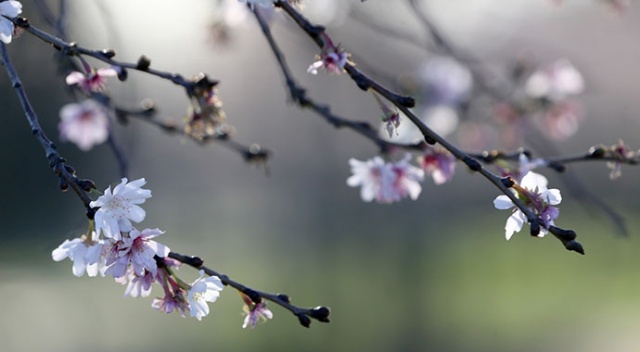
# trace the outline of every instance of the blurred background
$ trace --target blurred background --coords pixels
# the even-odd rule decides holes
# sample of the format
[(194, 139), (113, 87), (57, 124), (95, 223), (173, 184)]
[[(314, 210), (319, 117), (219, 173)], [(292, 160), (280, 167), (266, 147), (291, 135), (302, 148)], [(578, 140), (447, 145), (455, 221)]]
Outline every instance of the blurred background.
[[(2, 351), (156, 351), (186, 349), (193, 351), (429, 351), (637, 351), (640, 347), (640, 285), (638, 168), (625, 167), (621, 178), (612, 182), (604, 162), (573, 164), (568, 179), (543, 169), (553, 188), (579, 182), (625, 218), (629, 236), (621, 236), (604, 212), (577, 195), (565, 192), (557, 225), (576, 230), (587, 255), (567, 252), (555, 238), (535, 239), (524, 232), (505, 242), (504, 225), (509, 213), (493, 209), (496, 188), (460, 167), (453, 181), (438, 187), (426, 179), (420, 199), (389, 205), (362, 202), (358, 190), (347, 186), (349, 158), (369, 159), (379, 152), (372, 143), (347, 130), (335, 130), (316, 115), (289, 103), (279, 68), (252, 15), (233, 1), (84, 1), (67, 1), (67, 39), (89, 48), (114, 48), (120, 60), (135, 62), (142, 53), (150, 58), (153, 67), (190, 76), (202, 71), (220, 82), (219, 93), (238, 142), (258, 144), (274, 152), (267, 169), (244, 163), (239, 155), (214, 144), (204, 148), (183, 137), (169, 135), (139, 120), (116, 126), (115, 138), (129, 157), (131, 179), (146, 178), (154, 196), (143, 205), (148, 215), (141, 226), (166, 230), (160, 241), (176, 252), (201, 256), (209, 266), (259, 290), (287, 293), (300, 306), (331, 306), (333, 322), (302, 328), (290, 313), (272, 304), (274, 320), (244, 331), (241, 296), (227, 288), (203, 321), (153, 311), (150, 298), (122, 298), (125, 289), (108, 278), (73, 277), (69, 261), (53, 263), (50, 252), (66, 239), (79, 236), (86, 228), (83, 206), (71, 192), (62, 193), (37, 141), (33, 138), (6, 74), (0, 74), (0, 103), (4, 125), (0, 130), (1, 184), (0, 296), (6, 301), (0, 319), (0, 344)], [(578, 96), (585, 115), (573, 136), (560, 140), (537, 140), (539, 154), (579, 155), (595, 144), (612, 145), (621, 138), (631, 147), (639, 147), (640, 83), (637, 66), (640, 61), (640, 10), (634, 3), (618, 12), (607, 1), (483, 0), (422, 0), (421, 7), (449, 40), (489, 76), (508, 82), (516, 60), (526, 56), (537, 67), (565, 57), (583, 74), (586, 90)], [(430, 97), (420, 95), (420, 72), (435, 55), (428, 47), (432, 40), (406, 1), (303, 0), (305, 16), (327, 27), (330, 36), (345, 47), (362, 70), (395, 89), (417, 94), (419, 105)], [(359, 90), (347, 76), (305, 73), (319, 49), (278, 10), (271, 15), (271, 27), (297, 80), (317, 102), (330, 104), (334, 112), (351, 119), (379, 123), (380, 110), (372, 96)], [(50, 46), (26, 33), (7, 46), (46, 133), (58, 142), (59, 108), (71, 101)], [(182, 119), (189, 105), (181, 87), (132, 71), (127, 82), (109, 81), (109, 93), (117, 104), (134, 108), (146, 97), (156, 101), (160, 118)], [(116, 160), (106, 144), (84, 153), (71, 143), (58, 143), (59, 150), (82, 177), (94, 179), (100, 191), (120, 180)], [(458, 106), (459, 119), (490, 119), (492, 102), (481, 96)], [(23, 15), (34, 25), (50, 31), (31, 2), (24, 1)], [(481, 148), (500, 148), (504, 127), (494, 128), (495, 137)], [(198, 273), (186, 267), (180, 271), (185, 282), (195, 279)], [(519, 145), (536, 148), (530, 134)], [(162, 295), (155, 286), (151, 297)]]

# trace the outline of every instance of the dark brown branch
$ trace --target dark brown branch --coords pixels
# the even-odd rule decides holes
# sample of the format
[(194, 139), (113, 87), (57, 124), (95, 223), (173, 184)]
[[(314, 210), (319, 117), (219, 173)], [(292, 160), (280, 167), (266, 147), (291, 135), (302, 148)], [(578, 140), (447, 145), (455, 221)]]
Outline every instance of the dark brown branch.
[[(363, 73), (358, 70), (351, 64), (347, 63), (344, 68), (358, 87), (364, 90), (371, 89), (378, 93), (393, 104), (410, 119), (423, 135), (425, 142), (432, 144), (437, 143), (441, 145), (462, 162), (471, 170), (479, 173), (483, 176), (511, 200), (517, 208), (521, 210), (526, 217), (531, 227), (531, 234), (538, 235), (541, 219), (536, 215), (506, 186), (502, 178), (492, 173), (482, 166), (480, 162), (456, 147), (444, 138), (433, 131), (420, 120), (409, 108), (414, 106), (414, 99), (410, 97), (401, 96), (390, 91), (373, 80)], [(285, 1), (280, 0), (274, 4), (282, 8), (316, 44), (319, 48), (323, 48), (325, 44), (322, 38), (325, 29), (321, 26), (314, 25), (294, 8)], [(577, 248), (575, 245), (571, 248)]]
[(284, 294), (277, 294), (269, 293), (253, 289), (234, 280), (229, 277), (203, 265), (203, 260), (198, 257), (188, 256), (182, 255), (171, 251), (167, 256), (199, 270), (203, 270), (207, 274), (211, 276), (218, 276), (224, 285), (232, 287), (250, 298), (255, 304), (259, 303), (264, 299), (279, 305), (288, 310), (297, 317), (301, 325), (305, 327), (310, 327), (311, 322), (311, 318), (327, 323), (329, 322), (330, 311), (328, 307), (320, 306), (313, 308), (302, 308), (292, 304), (289, 297)]

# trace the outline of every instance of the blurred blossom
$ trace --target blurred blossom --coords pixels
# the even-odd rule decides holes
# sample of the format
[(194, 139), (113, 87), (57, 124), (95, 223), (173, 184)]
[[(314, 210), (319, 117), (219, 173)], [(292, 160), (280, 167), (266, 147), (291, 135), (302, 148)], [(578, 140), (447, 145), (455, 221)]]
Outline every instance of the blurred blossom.
[(327, 72), (337, 74), (342, 73), (347, 62), (349, 55), (338, 45), (334, 45), (329, 36), (323, 33), (324, 45), (321, 52), (316, 61), (311, 64), (307, 70), (308, 73), (315, 75), (318, 73), (317, 69), (324, 67)]
[(458, 126), (459, 119), (457, 110), (449, 106), (443, 105), (438, 105), (434, 106), (430, 106), (424, 109), (420, 117), (421, 120), (432, 130), (442, 136), (446, 136), (455, 131)]
[(418, 157), (418, 161), (423, 170), (432, 177), (435, 184), (438, 185), (445, 183), (452, 179), (455, 172), (456, 159), (452, 154), (443, 148), (435, 146), (437, 147), (431, 147), (426, 150), (424, 154)]
[(418, 128), (402, 113), (398, 113), (397, 118), (397, 124), (394, 125), (393, 133), (389, 135), (388, 126), (388, 122), (381, 122), (379, 129), (379, 135), (382, 139), (396, 143), (403, 144), (413, 144), (417, 143), (423, 139), (422, 135)]
[(86, 94), (90, 94), (90, 92), (99, 92), (105, 89), (106, 83), (106, 77), (114, 77), (118, 75), (118, 71), (112, 67), (108, 67), (106, 68), (101, 68), (97, 70), (90, 68), (89, 72), (86, 74), (76, 71), (70, 73), (66, 78), (67, 85), (76, 85), (83, 90)]
[(578, 103), (574, 101), (564, 101), (553, 105), (548, 109), (544, 111), (541, 121), (539, 126), (543, 133), (555, 140), (563, 140), (574, 135), (577, 131), (584, 117), (582, 106)]
[(482, 150), (496, 148), (498, 143), (497, 142), (500, 138), (495, 128), (488, 124), (484, 123), (479, 123), (471, 121), (464, 121), (459, 126), (456, 132), (459, 143), (462, 148), (469, 150)]
[(606, 149), (606, 153), (605, 156), (610, 156), (620, 161), (608, 162), (607, 166), (611, 171), (609, 176), (612, 181), (618, 178), (622, 175), (622, 162), (624, 161), (636, 159), (638, 155), (638, 152), (631, 150), (625, 145), (623, 140), (619, 140), (618, 143)]
[(584, 89), (584, 83), (583, 78), (579, 71), (567, 60), (562, 59), (555, 62), (535, 72), (530, 76), (525, 85), (525, 91), (530, 97), (538, 99), (545, 99), (553, 101), (557, 101), (562, 100), (569, 96), (576, 95), (582, 93)]
[(254, 302), (246, 295), (242, 293), (241, 294), (244, 304), (243, 309), (246, 315), (242, 327), (243, 329), (249, 326), (254, 329), (260, 320), (267, 322), (266, 321), (273, 318), (273, 314), (267, 307), (264, 301), (257, 303)]
[(421, 192), (421, 187), (420, 183), (424, 177), (424, 171), (412, 165), (408, 162), (411, 157), (408, 153), (403, 160), (396, 162), (386, 162), (378, 156), (366, 161), (361, 161), (354, 159), (350, 159), (349, 162), (353, 175), (347, 179), (347, 184), (352, 187), (361, 187), (361, 197), (363, 201), (370, 202), (374, 200), (380, 203), (392, 203), (400, 200), (408, 196), (415, 201)]
[(61, 141), (70, 141), (76, 144), (81, 150), (86, 151), (90, 150), (94, 145), (102, 143), (107, 140), (109, 133), (108, 129), (109, 123), (107, 115), (104, 108), (98, 103), (92, 100), (86, 100), (81, 103), (73, 103), (65, 105), (60, 112), (61, 121), (58, 126), (60, 134)]
[(473, 83), (472, 75), (467, 68), (451, 58), (442, 56), (437, 56), (428, 60), (421, 69), (419, 75), (426, 94), (427, 104), (432, 105), (438, 104), (447, 105), (457, 105), (465, 101), (469, 98)]
[(0, 3), (0, 39), (3, 43), (7, 44), (11, 43), (14, 32), (14, 24), (7, 18), (14, 18), (18, 16), (22, 11), (22, 4), (17, 1), (4, 1)]

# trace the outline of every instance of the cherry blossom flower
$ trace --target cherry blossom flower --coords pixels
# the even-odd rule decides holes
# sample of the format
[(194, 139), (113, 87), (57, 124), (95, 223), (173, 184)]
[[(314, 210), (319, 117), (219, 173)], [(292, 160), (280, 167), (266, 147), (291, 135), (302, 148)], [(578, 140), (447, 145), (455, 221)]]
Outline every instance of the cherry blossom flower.
[(191, 284), (191, 289), (189, 289), (187, 299), (190, 306), (190, 315), (199, 320), (203, 317), (209, 315), (209, 307), (207, 302), (215, 302), (219, 296), (223, 288), (223, 285), (220, 279), (216, 276), (210, 276), (205, 278), (205, 274), (202, 269), (200, 272), (200, 277)]
[(325, 34), (323, 34), (324, 42), (325, 43), (320, 55), (318, 56), (318, 60), (311, 64), (306, 72), (316, 75), (319, 68), (324, 67), (327, 72), (337, 74), (341, 74), (348, 60), (349, 55), (339, 46), (335, 46), (330, 38)]
[(58, 247), (52, 251), (52, 259), (55, 261), (61, 261), (67, 258), (73, 261), (73, 266), (72, 271), (75, 276), (82, 277), (86, 271), (88, 276), (94, 277), (100, 272), (101, 266), (101, 262), (100, 258), (103, 247), (103, 243), (97, 240), (97, 236), (94, 232), (91, 240), (85, 234), (81, 238), (77, 238), (70, 240), (66, 240)]
[(105, 273), (113, 276), (117, 278), (125, 275), (130, 265), (134, 274), (138, 276), (144, 275), (145, 271), (149, 271), (152, 275), (156, 275), (157, 265), (154, 256), (163, 257), (167, 256), (171, 249), (151, 239), (165, 233), (158, 229), (145, 229), (141, 231), (133, 228), (128, 234), (122, 236), (121, 240), (113, 242), (108, 252), (106, 264), (109, 266)]
[(144, 220), (146, 213), (138, 204), (144, 203), (146, 199), (151, 197), (151, 191), (146, 189), (141, 188), (147, 181), (143, 178), (128, 183), (128, 178), (123, 178), (120, 184), (115, 187), (112, 193), (110, 185), (105, 191), (96, 201), (89, 202), (91, 207), (100, 207), (96, 212), (94, 217), (96, 229), (98, 233), (102, 232), (105, 237), (120, 241), (122, 238), (121, 232), (128, 232), (132, 230), (132, 226), (131, 221), (138, 222)]
[(456, 106), (465, 101), (469, 98), (473, 84), (473, 80), (472, 75), (468, 68), (452, 58), (443, 56), (437, 56), (432, 58), (424, 64), (419, 73), (419, 77), (423, 86), (424, 92), (430, 105), (441, 105)]
[(102, 68), (96, 70), (87, 65), (89, 69), (87, 75), (81, 72), (75, 71), (69, 74), (66, 78), (66, 83), (69, 85), (78, 85), (86, 94), (90, 94), (90, 92), (99, 92), (105, 89), (106, 83), (106, 77), (114, 77), (118, 75), (117, 71), (114, 67)]
[(428, 174), (430, 174), (435, 184), (438, 185), (445, 183), (451, 179), (455, 172), (456, 159), (453, 155), (444, 149), (439, 147), (434, 147), (426, 150), (424, 154), (418, 157), (418, 161), (423, 170)]
[(127, 285), (124, 295), (126, 297), (128, 296), (133, 298), (140, 297), (146, 297), (150, 295), (153, 282), (155, 282), (157, 274), (155, 275), (148, 270), (144, 270), (144, 274), (139, 276), (134, 273), (133, 269), (130, 265), (125, 276), (124, 274), (122, 277), (116, 278), (116, 282), (118, 282), (124, 285)]
[(22, 11), (22, 4), (18, 1), (6, 1), (0, 2), (0, 39), (3, 43), (7, 44), (11, 43), (14, 32), (14, 24), (7, 18), (14, 18), (18, 16)]
[(530, 76), (525, 84), (525, 91), (530, 97), (540, 99), (547, 99), (553, 101), (559, 101), (564, 99), (569, 96), (576, 95), (582, 93), (584, 89), (584, 83), (583, 78), (579, 71), (567, 60), (559, 60), (535, 72)]
[(250, 300), (246, 295), (243, 295), (243, 299), (245, 304), (243, 308), (246, 315), (242, 327), (243, 329), (249, 326), (254, 329), (260, 320), (266, 321), (273, 318), (273, 314), (266, 306), (266, 302), (255, 303)]
[(613, 145), (607, 149), (607, 153), (618, 161), (607, 162), (607, 166), (611, 171), (609, 177), (612, 181), (618, 178), (622, 175), (622, 162), (633, 159), (638, 157), (638, 152), (631, 150), (625, 145), (623, 140), (619, 140), (617, 144)]
[[(558, 205), (562, 199), (559, 189), (547, 189), (547, 179), (542, 175), (532, 172), (528, 172), (522, 179), (521, 184), (515, 184), (512, 189), (517, 197), (535, 214), (540, 217), (543, 223), (544, 227), (540, 229), (538, 236), (542, 237), (546, 234), (549, 227), (554, 225), (554, 220), (559, 216), (559, 209), (554, 205)], [(508, 241), (515, 232), (519, 232), (522, 228), (527, 219), (526, 215), (519, 209), (515, 208), (512, 215), (508, 218), (505, 228), (505, 236)], [(494, 205), (497, 209), (504, 210), (511, 209), (515, 207), (512, 201), (505, 195), (499, 195), (494, 201)]]
[(347, 179), (347, 184), (352, 187), (361, 186), (361, 197), (364, 201), (369, 202), (375, 199), (378, 203), (392, 203), (408, 196), (413, 200), (417, 198), (421, 192), (420, 182), (424, 179), (424, 171), (412, 165), (407, 161), (412, 157), (408, 153), (403, 160), (396, 162), (385, 163), (383, 159), (377, 156), (372, 159), (365, 161), (361, 161), (354, 159), (350, 159), (349, 162), (353, 175)]
[(59, 125), (60, 139), (63, 141), (70, 141), (76, 144), (82, 151), (88, 151), (95, 145), (102, 143), (107, 140), (109, 133), (108, 127), (109, 121), (104, 108), (98, 103), (92, 100), (86, 100), (81, 103), (73, 103), (65, 105), (60, 112), (61, 121)]
[(167, 314), (171, 314), (174, 310), (176, 311), (180, 311), (182, 316), (184, 317), (186, 316), (186, 312), (189, 308), (189, 304), (184, 296), (186, 292), (182, 289), (178, 289), (175, 293), (169, 292), (162, 298), (157, 298), (152, 301), (152, 308), (159, 310)]

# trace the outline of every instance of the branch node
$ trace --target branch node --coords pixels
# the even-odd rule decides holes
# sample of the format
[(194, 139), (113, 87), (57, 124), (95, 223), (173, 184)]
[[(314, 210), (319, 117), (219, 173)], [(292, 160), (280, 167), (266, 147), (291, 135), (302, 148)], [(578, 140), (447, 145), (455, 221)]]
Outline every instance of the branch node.
[(465, 156), (463, 159), (463, 161), (471, 170), (476, 172), (481, 170), (482, 168), (481, 164), (476, 160), (472, 158), (469, 156)]

